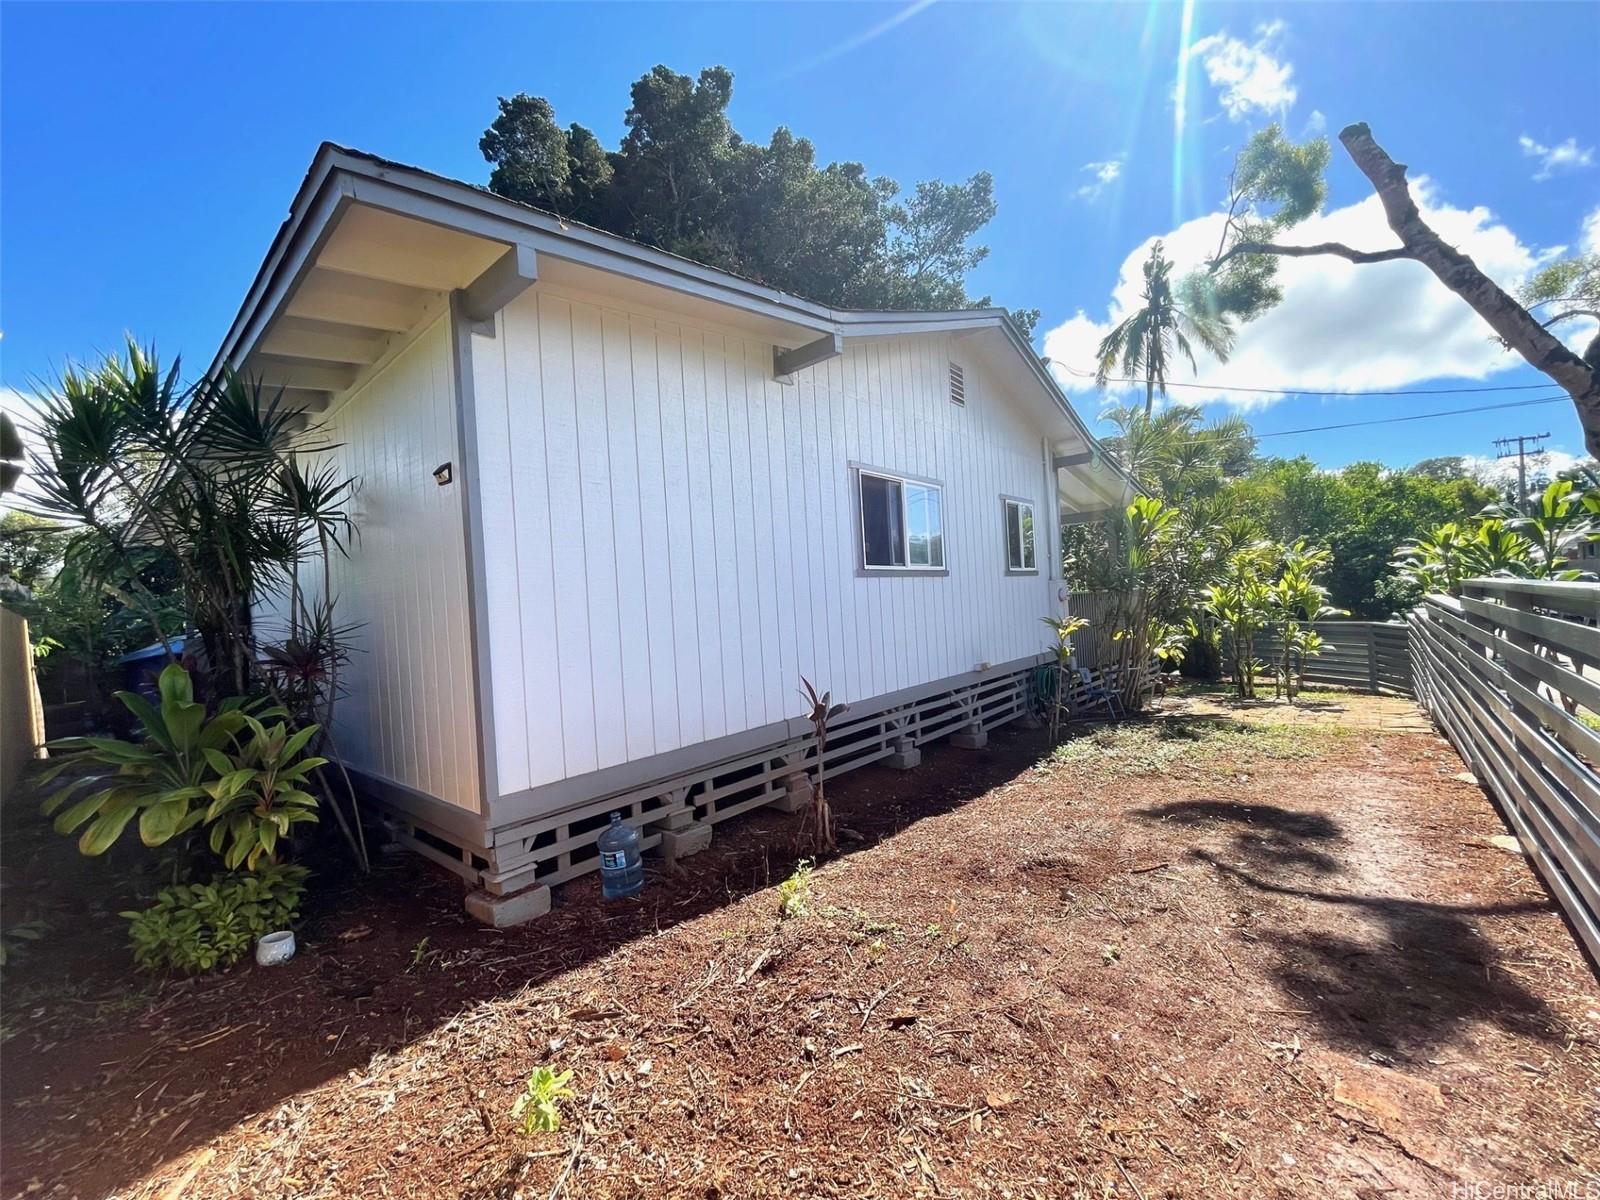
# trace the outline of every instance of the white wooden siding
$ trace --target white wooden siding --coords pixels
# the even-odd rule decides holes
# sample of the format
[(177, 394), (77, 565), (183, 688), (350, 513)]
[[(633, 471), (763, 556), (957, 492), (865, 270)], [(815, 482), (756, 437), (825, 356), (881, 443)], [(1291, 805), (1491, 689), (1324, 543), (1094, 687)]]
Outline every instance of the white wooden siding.
[[(347, 557), (335, 556), (330, 569), (338, 622), (353, 626), (355, 650), (340, 679), (348, 693), (337, 703), (334, 734), (338, 753), (354, 768), (472, 811), (480, 810), (462, 507), (449, 320), (443, 316), (322, 419), (319, 440), (336, 445), (330, 454), (342, 473), (359, 481), (351, 512), (358, 533)], [(499, 454), (485, 480), (507, 479), (513, 462), (506, 449), (486, 440), (484, 450)], [(437, 486), (431, 472), (445, 461), (455, 463), (455, 483)], [(268, 607), (259, 623), (270, 637), (281, 631), (282, 619)], [(499, 487), (495, 504), (510, 503), (516, 480)]]
[[(1007, 574), (1002, 495), (1028, 497), (1040, 512), (1053, 510), (1041, 436), (954, 338), (926, 334), (850, 343), (844, 355), (800, 373), (792, 387), (771, 380), (771, 345), (535, 287), (499, 314), (496, 337), (473, 337), (474, 405), (483, 483), (488, 630), (499, 792), (506, 794), (796, 716), (802, 674), (844, 701), (861, 700), (1036, 653), (1044, 647), (1056, 580)], [(859, 576), (851, 462), (939, 480), (943, 486), (946, 576)], [(949, 403), (950, 361), (966, 368), (967, 405)]]

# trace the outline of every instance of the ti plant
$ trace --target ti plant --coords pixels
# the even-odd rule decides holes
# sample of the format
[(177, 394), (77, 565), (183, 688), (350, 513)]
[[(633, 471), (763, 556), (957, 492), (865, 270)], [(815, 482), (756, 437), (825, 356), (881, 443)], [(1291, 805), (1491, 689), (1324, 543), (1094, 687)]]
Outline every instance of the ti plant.
[[(204, 705), (195, 700), (189, 673), (175, 663), (164, 669), (158, 681), (159, 705), (136, 693), (121, 691), (115, 695), (142, 724), (146, 739), (141, 744), (100, 737), (73, 738), (51, 743), (54, 750), (71, 752), (58, 757), (40, 776), (47, 781), (71, 770), (73, 779), (45, 800), (43, 810), (47, 816), (60, 810), (53, 824), (58, 832), (68, 835), (83, 826), (78, 845), (83, 855), (103, 855), (136, 817), (142, 843), (154, 848), (202, 823), (210, 797), (205, 785), (217, 776), (209, 754), (223, 755), (245, 724), (244, 700), (226, 700), (209, 719)], [(62, 808), (72, 795), (86, 786), (90, 793)], [(88, 774), (76, 774), (87, 766)]]
[(574, 1091), (567, 1086), (574, 1072), (570, 1069), (557, 1073), (547, 1066), (541, 1066), (531, 1073), (522, 1092), (513, 1105), (512, 1118), (520, 1121), (523, 1133), (530, 1136), (539, 1132), (555, 1132), (561, 1125), (560, 1100), (576, 1098)]
[(270, 726), (245, 713), (248, 740), (241, 740), (232, 755), (212, 750), (206, 756), (220, 777), (205, 786), (213, 801), (205, 813), (211, 850), (221, 855), (227, 868), (255, 870), (262, 861), (274, 862), (278, 839), (288, 834), (295, 824), (317, 821), (317, 797), (305, 790), (306, 776), (328, 760), (302, 753), (319, 728), (312, 724), (291, 733), (283, 721)]
[[(202, 825), (207, 827), (209, 845), (230, 870), (243, 866), (250, 870), (275, 861), (278, 842), (294, 825), (316, 820), (317, 798), (303, 789), (306, 776), (326, 761), (302, 752), (316, 732), (315, 725), (290, 733), (282, 709), (266, 708), (254, 713), (244, 698), (225, 699), (212, 717), (194, 697), (192, 681), (183, 667), (173, 662), (158, 677), (159, 705), (131, 692), (118, 692), (117, 697), (141, 721), (146, 739), (138, 744), (110, 738), (74, 738), (52, 744), (55, 749), (69, 751), (46, 768), (45, 779), (72, 771), (72, 780), (44, 801), (45, 814), (57, 813), (54, 828), (65, 835), (83, 827), (78, 849), (88, 856), (104, 854), (137, 816), (141, 842), (157, 847)], [(89, 793), (72, 802), (71, 797), (86, 787)]]
[(1048, 718), (1049, 736), (1052, 746), (1058, 742), (1064, 722), (1070, 718), (1070, 699), (1072, 688), (1073, 636), (1088, 625), (1089, 621), (1084, 617), (1067, 616), (1060, 618), (1041, 618), (1054, 634), (1055, 642), (1051, 649), (1054, 656), (1054, 689), (1050, 696), (1050, 708)]
[(833, 852), (837, 846), (833, 823), (825, 792), (825, 757), (829, 721), (845, 713), (848, 706), (831, 704), (831, 692), (818, 693), (810, 681), (802, 676), (800, 693), (810, 708), (805, 717), (812, 723), (816, 743), (816, 778), (813, 800), (813, 843), (818, 852)]

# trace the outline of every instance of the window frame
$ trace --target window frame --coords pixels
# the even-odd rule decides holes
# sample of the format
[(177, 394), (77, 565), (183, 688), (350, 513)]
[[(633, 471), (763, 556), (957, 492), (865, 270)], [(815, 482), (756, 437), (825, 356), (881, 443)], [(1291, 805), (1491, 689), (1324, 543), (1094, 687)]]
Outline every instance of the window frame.
[[(881, 576), (941, 577), (949, 575), (949, 551), (944, 502), (945, 486), (942, 481), (851, 461), (849, 468), (853, 516), (856, 526), (856, 573), (858, 577)], [(869, 477), (900, 485), (900, 539), (906, 561), (904, 565), (877, 565), (867, 563), (867, 534), (862, 496), (862, 477)], [(910, 541), (908, 525), (908, 501), (906, 490), (908, 485), (934, 491), (938, 497), (939, 525), (937, 532), (941, 563), (923, 565), (910, 563)]]
[[(1030, 499), (1017, 496), (1001, 495), (1002, 511), (1002, 544), (1006, 575), (1035, 576), (1040, 574), (1038, 564), (1039, 559), (1037, 505)], [(1019, 548), (1025, 551), (1029, 548), (1022, 538), (1021, 513), (1024, 508), (1032, 519), (1033, 532), (1032, 549), (1033, 566), (1013, 566), (1010, 554), (1010, 531), (1013, 510), (1017, 511)], [(1026, 553), (1022, 559), (1026, 562)]]

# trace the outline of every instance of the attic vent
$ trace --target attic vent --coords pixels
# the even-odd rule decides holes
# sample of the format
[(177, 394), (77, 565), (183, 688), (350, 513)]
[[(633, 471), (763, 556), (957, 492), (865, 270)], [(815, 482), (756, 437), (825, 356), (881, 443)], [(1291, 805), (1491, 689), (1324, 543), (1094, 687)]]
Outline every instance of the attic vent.
[(964, 407), (966, 402), (963, 369), (959, 364), (949, 363), (950, 402)]

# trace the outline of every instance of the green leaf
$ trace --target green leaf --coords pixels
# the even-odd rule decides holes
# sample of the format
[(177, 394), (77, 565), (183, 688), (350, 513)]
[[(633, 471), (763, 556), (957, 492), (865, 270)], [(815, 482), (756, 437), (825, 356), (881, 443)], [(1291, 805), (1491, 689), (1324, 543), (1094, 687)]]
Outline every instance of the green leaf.
[(201, 748), (200, 734), (207, 720), (204, 705), (192, 703), (164, 706), (169, 731), (174, 745), (179, 753)]
[(62, 834), (70, 833), (99, 810), (108, 792), (102, 791), (93, 794), (77, 802), (56, 817), (53, 826), (56, 832)]
[(189, 674), (180, 664), (173, 662), (164, 668), (158, 680), (158, 688), (164, 709), (169, 705), (185, 705), (193, 703), (193, 687)]
[(140, 816), (139, 829), (141, 841), (148, 847), (160, 846), (176, 835), (183, 818), (188, 814), (189, 806), (186, 800), (175, 800), (145, 808)]
[(104, 853), (118, 838), (138, 810), (133, 807), (127, 807), (99, 818), (86, 829), (79, 841), (79, 851), (87, 856), (98, 856)]
[(225, 775), (235, 769), (235, 765), (232, 759), (218, 749), (209, 745), (203, 745), (202, 752), (208, 764), (220, 775)]
[(148, 736), (169, 751), (175, 750), (170, 735), (160, 714), (143, 696), (136, 693), (124, 691), (117, 693), (118, 698), (143, 726)]
[(318, 731), (320, 727), (313, 723), (301, 729), (289, 738), (284, 745), (279, 755), (280, 762), (291, 759), (298, 754)]

